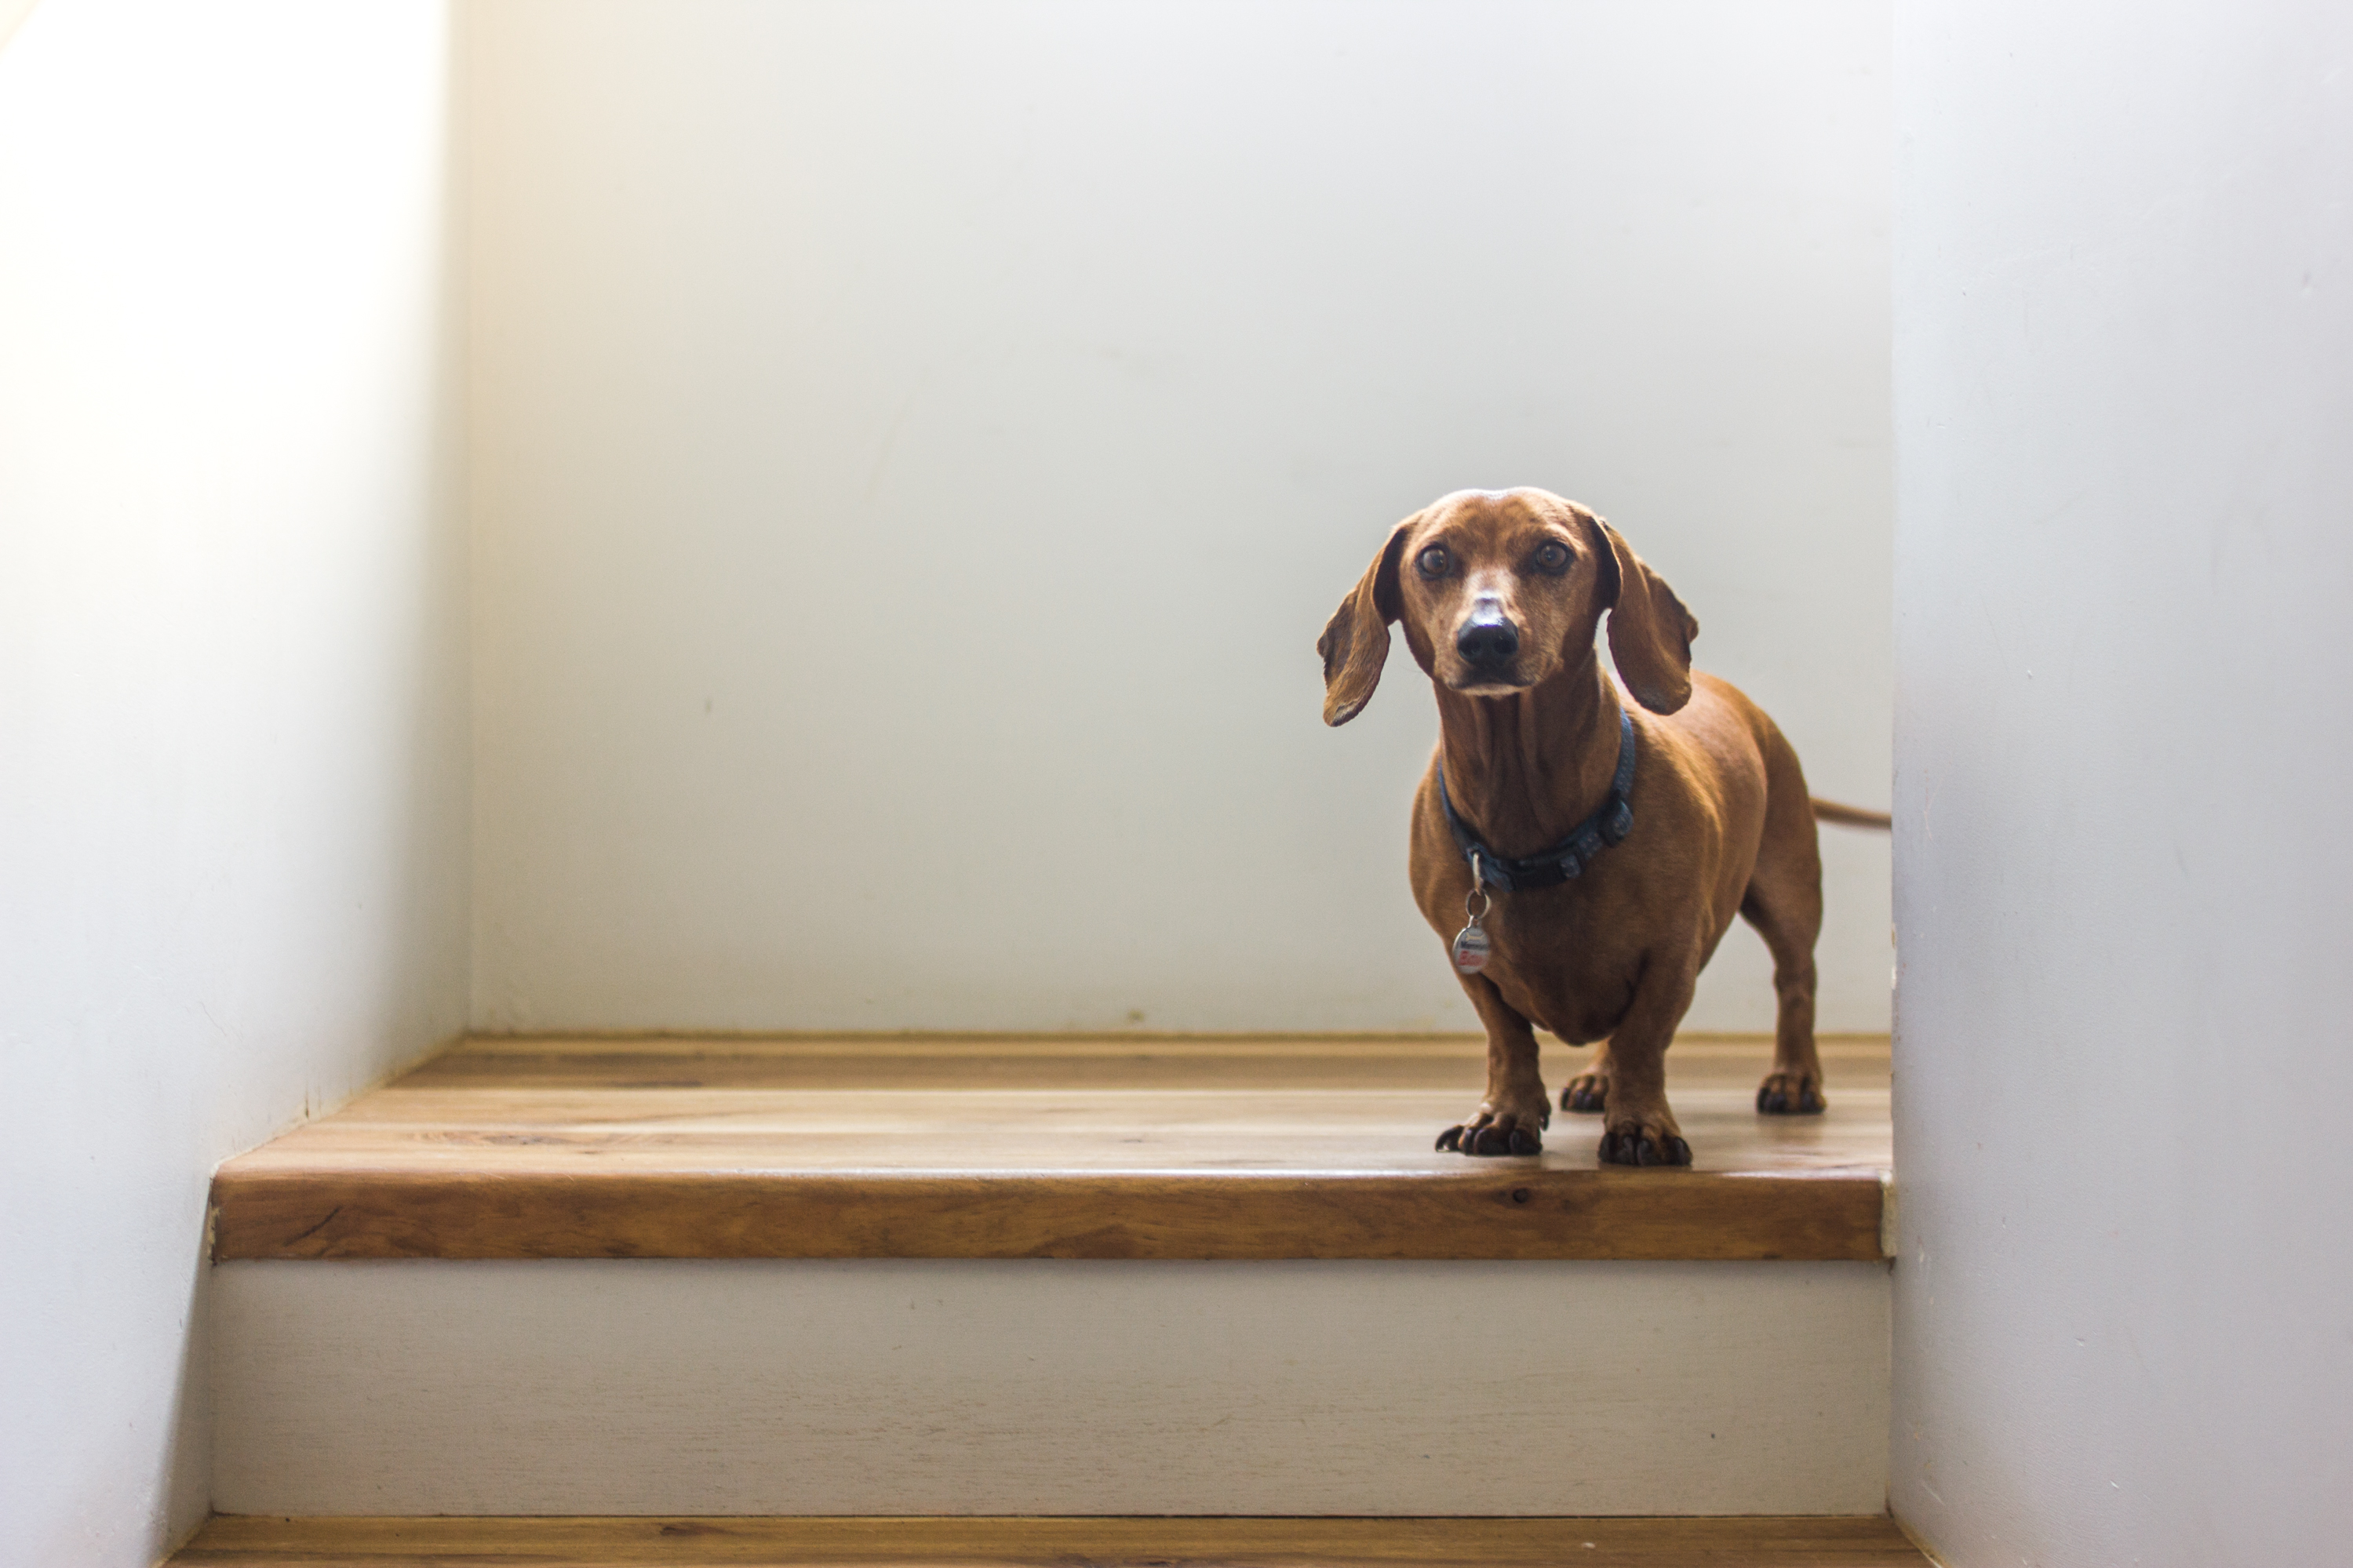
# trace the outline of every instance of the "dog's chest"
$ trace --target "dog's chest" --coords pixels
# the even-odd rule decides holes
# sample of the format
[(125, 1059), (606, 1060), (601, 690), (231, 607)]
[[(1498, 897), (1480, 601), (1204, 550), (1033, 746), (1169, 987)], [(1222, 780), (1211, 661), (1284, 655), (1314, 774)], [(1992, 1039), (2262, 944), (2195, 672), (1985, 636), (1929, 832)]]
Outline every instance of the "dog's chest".
[(1537, 1025), (1574, 1040), (1603, 1038), (1616, 1027), (1630, 1002), (1643, 957), (1639, 947), (1578, 916), (1579, 910), (1541, 895), (1510, 895), (1499, 900), (1485, 922), (1494, 952), (1484, 974), (1510, 1006)]

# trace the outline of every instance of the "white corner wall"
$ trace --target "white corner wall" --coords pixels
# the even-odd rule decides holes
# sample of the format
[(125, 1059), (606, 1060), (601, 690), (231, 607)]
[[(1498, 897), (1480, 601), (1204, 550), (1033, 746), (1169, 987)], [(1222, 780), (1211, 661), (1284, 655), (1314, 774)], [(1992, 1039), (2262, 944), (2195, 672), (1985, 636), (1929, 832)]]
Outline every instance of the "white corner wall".
[(2353, 825), (2344, 801), (2353, 746), (2353, 10), (2321, 4), (2023, 5), (1936, 0), (1901, 11), (1896, 318), (1899, 931), (1896, 1131), (1901, 1215), (1892, 1482), (1894, 1507), (1954, 1565), (2282, 1564), (2345, 1562), (2353, 1534), (2353, 1250), (2345, 1242), (2353, 1161), (2342, 1127), (2352, 1098)]
[(145, 1568), (207, 1509), (210, 1426), (202, 1354), (204, 1200), (217, 1160), (355, 1090), (462, 1028), (467, 984), (465, 542), (454, 521), (443, 249), (447, 18), (438, 1), (46, 0), (0, 51), (0, 1563)]
[[(1436, 720), (1406, 658), (1364, 718), (1337, 734), (1320, 725), (1315, 635), (1395, 520), (1455, 487), (1537, 482), (1599, 505), (1695, 606), (1701, 662), (1746, 686), (1791, 732), (1819, 792), (1878, 805), (1889, 773), (1886, 7), (1878, 0), (1745, 5), (1507, 0), (1472, 7), (1336, 0), (814, 0), (792, 5), (512, 0), (468, 15), (470, 489), (478, 545), (476, 1023), (486, 1027), (1470, 1027), (1473, 1021), (1404, 885), (1406, 807)], [(1833, 1029), (1884, 1026), (1889, 968), (1886, 840), (1832, 831), (1821, 1021)], [(1770, 1026), (1762, 946), (1740, 927), (1704, 984), (1694, 1025)]]

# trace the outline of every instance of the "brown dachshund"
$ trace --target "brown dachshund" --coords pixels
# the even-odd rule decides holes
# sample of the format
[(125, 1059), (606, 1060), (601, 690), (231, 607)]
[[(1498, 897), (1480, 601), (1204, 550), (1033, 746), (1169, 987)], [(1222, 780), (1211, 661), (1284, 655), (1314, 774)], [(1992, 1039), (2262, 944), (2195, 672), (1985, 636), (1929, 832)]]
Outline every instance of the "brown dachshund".
[[(1778, 1007), (1774, 1061), (1756, 1100), (1761, 1112), (1813, 1113), (1825, 1107), (1812, 1026), (1821, 895), (1815, 814), (1796, 753), (1768, 717), (1735, 688), (1689, 667), (1697, 623), (1672, 592), (1591, 510), (1535, 489), (1451, 494), (1399, 524), (1322, 633), (1327, 724), (1347, 722), (1374, 694), (1396, 621), (1438, 697), (1440, 741), (1416, 797), (1409, 866), (1417, 903), (1440, 935), (1452, 940), (1458, 977), (1488, 1032), (1487, 1093), (1472, 1118), (1440, 1133), (1437, 1146), (1475, 1155), (1537, 1153), (1550, 1112), (1534, 1029), (1603, 1048), (1562, 1093), (1562, 1109), (1603, 1112), (1602, 1162), (1686, 1165), (1692, 1156), (1666, 1098), (1662, 1057), (1693, 997), (1696, 977), (1738, 913), (1760, 932), (1773, 958)], [(1615, 668), (1640, 707), (1629, 706), (1598, 660), (1594, 637), (1604, 611)], [(1821, 803), (1823, 816), (1884, 819)]]

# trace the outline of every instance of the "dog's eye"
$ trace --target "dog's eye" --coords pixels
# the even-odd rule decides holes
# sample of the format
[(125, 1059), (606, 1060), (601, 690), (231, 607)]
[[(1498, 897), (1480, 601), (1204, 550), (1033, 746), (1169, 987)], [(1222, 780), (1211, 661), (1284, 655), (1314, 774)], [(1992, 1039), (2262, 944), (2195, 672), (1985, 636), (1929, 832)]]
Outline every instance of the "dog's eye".
[(1535, 563), (1539, 569), (1548, 574), (1558, 574), (1567, 571), (1573, 556), (1567, 547), (1557, 542), (1548, 541), (1539, 547), (1534, 557)]
[(1417, 558), (1417, 568), (1425, 577), (1435, 578), (1444, 576), (1451, 567), (1451, 556), (1443, 546), (1432, 545), (1420, 552)]

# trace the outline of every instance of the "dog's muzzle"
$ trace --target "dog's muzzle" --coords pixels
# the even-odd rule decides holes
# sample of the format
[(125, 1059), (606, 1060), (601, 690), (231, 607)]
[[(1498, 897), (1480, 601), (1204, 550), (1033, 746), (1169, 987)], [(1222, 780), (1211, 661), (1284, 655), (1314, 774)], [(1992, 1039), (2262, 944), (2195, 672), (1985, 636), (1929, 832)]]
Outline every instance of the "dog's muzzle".
[(1501, 672), (1516, 658), (1520, 643), (1518, 630), (1505, 616), (1498, 600), (1483, 597), (1474, 603), (1471, 616), (1459, 630), (1456, 639), (1457, 653), (1472, 670), (1482, 673)]

